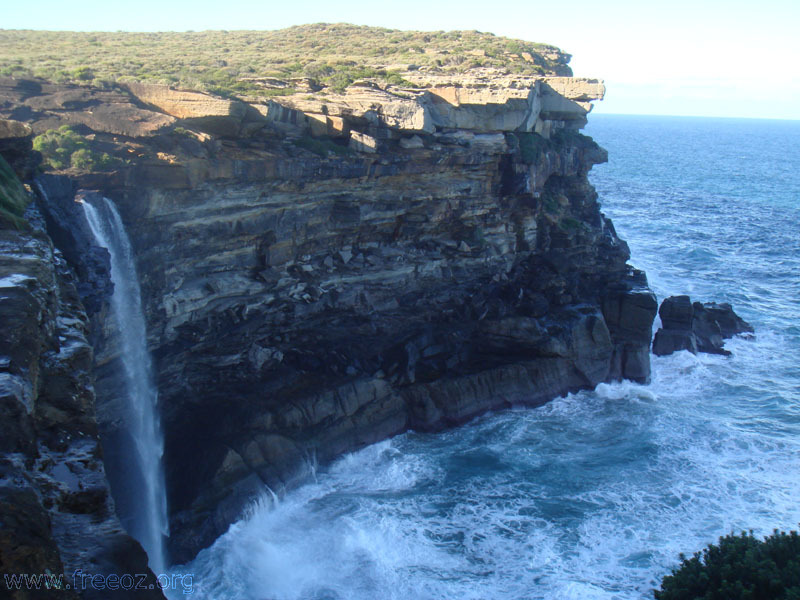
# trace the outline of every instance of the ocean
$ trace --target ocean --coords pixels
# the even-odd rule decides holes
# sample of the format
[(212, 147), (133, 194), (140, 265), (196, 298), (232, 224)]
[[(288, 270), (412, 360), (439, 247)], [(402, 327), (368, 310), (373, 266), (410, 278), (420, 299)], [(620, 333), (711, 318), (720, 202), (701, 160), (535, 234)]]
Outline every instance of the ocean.
[(537, 409), (520, 408), (485, 415), (462, 427), (438, 434), (408, 433), (346, 456), (316, 474), (315, 480), (288, 494), (274, 509), (267, 501), (177, 572), (192, 575), (194, 598), (295, 600), (454, 599), (535, 599), (628, 600), (648, 598), (684, 552), (688, 556), (726, 533), (752, 530), (759, 535), (798, 527), (800, 516), (800, 122), (602, 115), (592, 115), (586, 132), (609, 151), (610, 163), (595, 167), (590, 177), (599, 192), (602, 208), (631, 247), (633, 265), (646, 271), (657, 297), (688, 293), (694, 300), (731, 302), (738, 313), (756, 328), (755, 338), (728, 340), (731, 357), (679, 353), (654, 359), (651, 384), (602, 384), (594, 391), (568, 395)]

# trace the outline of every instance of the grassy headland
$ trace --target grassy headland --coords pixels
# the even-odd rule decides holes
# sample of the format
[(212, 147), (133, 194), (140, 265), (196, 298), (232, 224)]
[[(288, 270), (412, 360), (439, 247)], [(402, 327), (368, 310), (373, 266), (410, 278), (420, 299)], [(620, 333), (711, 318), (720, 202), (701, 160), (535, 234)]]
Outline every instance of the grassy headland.
[(345, 24), (313, 24), (272, 31), (225, 31), (141, 33), (122, 32), (100, 33), (0, 30), (0, 76), (35, 77), (58, 83), (78, 83), (106, 88), (118, 81), (130, 80), (169, 84), (188, 89), (207, 91), (224, 95), (280, 95), (294, 92), (292, 80), (309, 77), (322, 85), (340, 90), (356, 79), (376, 78), (402, 84), (404, 74), (417, 71), (453, 74), (486, 67), (513, 73), (536, 75), (569, 75), (568, 56), (553, 46), (506, 38), (476, 31), (427, 32), (403, 31)]

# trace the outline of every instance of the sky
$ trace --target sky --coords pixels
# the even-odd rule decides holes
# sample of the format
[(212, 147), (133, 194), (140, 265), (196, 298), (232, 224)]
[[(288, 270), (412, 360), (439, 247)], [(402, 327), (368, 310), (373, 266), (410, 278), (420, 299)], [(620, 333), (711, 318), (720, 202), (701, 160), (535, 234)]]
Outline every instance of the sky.
[(596, 104), (595, 111), (605, 113), (800, 119), (800, 0), (667, 0), (572, 0), (565, 2), (530, 0), (405, 0), (401, 3), (376, 0), (288, 0), (255, 2), (242, 0), (143, 0), (116, 2), (105, 0), (31, 0), (7, 3), (0, 17), (0, 28), (88, 31), (178, 31), (216, 29), (273, 29), (313, 22), (346, 22), (399, 29), (438, 30), (467, 29), (552, 44), (573, 55), (571, 65), (576, 76), (603, 78), (608, 89), (605, 100)]

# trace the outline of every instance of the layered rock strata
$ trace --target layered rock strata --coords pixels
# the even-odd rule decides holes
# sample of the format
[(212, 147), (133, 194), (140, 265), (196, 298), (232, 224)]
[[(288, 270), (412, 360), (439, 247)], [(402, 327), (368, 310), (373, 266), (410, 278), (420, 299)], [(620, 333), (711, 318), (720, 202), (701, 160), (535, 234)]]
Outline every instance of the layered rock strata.
[[(587, 174), (592, 165), (607, 159), (604, 151), (577, 131), (585, 121), (590, 100), (603, 95), (601, 82), (561, 78), (420, 80), (409, 89), (366, 81), (330, 98), (299, 96), (243, 108), (194, 98), (186, 113), (170, 90), (129, 87), (131, 104), (195, 129), (123, 138), (97, 132), (95, 139), (129, 149), (140, 158), (114, 173), (80, 175), (80, 185), (99, 190), (117, 203), (136, 251), (165, 428), (171, 558), (183, 562), (222, 533), (248, 503), (268, 488), (279, 494), (302, 481), (314, 465), (408, 429), (433, 430), (461, 423), (487, 410), (519, 404), (538, 405), (558, 395), (624, 377), (645, 382), (649, 375), (650, 332), (657, 305), (643, 274), (627, 266), (628, 248), (601, 213)], [(121, 434), (117, 418), (119, 350), (102, 307), (93, 313), (99, 420), (106, 440)], [(103, 288), (96, 263), (74, 267), (89, 277), (82, 289), (95, 294)], [(53, 221), (65, 220), (57, 206), (49, 212)], [(86, 252), (64, 251), (79, 263)], [(84, 244), (61, 235), (68, 247)], [(108, 465), (125, 458), (106, 455)]]

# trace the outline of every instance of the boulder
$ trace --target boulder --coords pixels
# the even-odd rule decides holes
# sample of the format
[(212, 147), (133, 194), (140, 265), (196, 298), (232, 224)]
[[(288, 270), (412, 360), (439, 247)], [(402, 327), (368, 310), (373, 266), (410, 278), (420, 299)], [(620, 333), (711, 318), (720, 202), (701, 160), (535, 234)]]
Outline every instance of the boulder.
[(745, 333), (753, 333), (754, 329), (751, 325), (742, 319), (733, 311), (732, 306), (728, 303), (720, 303), (710, 302), (702, 304), (695, 302), (695, 315), (699, 314), (702, 320), (712, 321), (719, 326), (722, 337), (726, 339), (733, 337), (735, 335)]
[(701, 352), (726, 355), (731, 353), (724, 348), (724, 340), (732, 337), (737, 334), (754, 332), (752, 326), (739, 317), (728, 303), (719, 304), (712, 302), (707, 303), (691, 302), (688, 295), (669, 297), (663, 301), (658, 311), (663, 325), (657, 332), (653, 341), (653, 353), (659, 356), (667, 355), (680, 350), (688, 350), (694, 354)]
[(349, 147), (354, 151), (373, 154), (378, 152), (379, 147), (378, 140), (371, 136), (353, 130), (349, 142)]
[(131, 103), (115, 103), (111, 104), (101, 104), (90, 111), (78, 111), (68, 113), (68, 117), (62, 115), (63, 124), (78, 125), (84, 125), (97, 132), (136, 138), (146, 137), (157, 134), (169, 126), (174, 124), (176, 120), (172, 117), (137, 107)]
[[(288, 107), (314, 116), (315, 120), (322, 122), (326, 128), (330, 127), (336, 132), (346, 130), (346, 124), (363, 128), (364, 126), (387, 127), (404, 131), (432, 133), (435, 125), (426, 101), (427, 93), (420, 91), (383, 89), (373, 84), (353, 84), (342, 94), (334, 94), (324, 97), (301, 94), (280, 98), (280, 103)], [(328, 121), (333, 118), (343, 119), (341, 121)]]
[(532, 130), (541, 108), (537, 82), (533, 82), (530, 87), (518, 89), (498, 88), (488, 85), (477, 87), (460, 87), (455, 85), (430, 88), (431, 100), (431, 112), (437, 125), (444, 128), (464, 129), (482, 132)]
[(132, 82), (124, 86), (141, 102), (177, 119), (185, 121), (188, 125), (210, 133), (225, 137), (238, 137), (246, 121), (254, 122), (263, 118), (257, 110), (241, 101), (216, 97), (206, 93), (171, 89), (169, 86)]
[(649, 353), (652, 331), (652, 325), (658, 307), (655, 295), (648, 287), (644, 273), (633, 271), (625, 285), (614, 286), (608, 292), (602, 304), (603, 315), (615, 344), (614, 353), (611, 360), (609, 379), (613, 380), (625, 378), (642, 383), (649, 381), (651, 371)]
[(659, 356), (667, 355), (680, 350), (687, 350), (695, 355), (698, 351), (697, 340), (694, 334), (689, 330), (666, 330), (662, 328), (658, 330), (654, 337), (653, 344), (653, 353)]
[[(60, 86), (23, 80), (0, 80), (0, 107), (9, 107), (1, 113), (12, 118), (31, 122), (31, 131), (36, 134), (65, 125), (85, 126), (95, 132), (130, 137), (145, 137), (154, 135), (175, 122), (175, 118), (137, 106), (128, 93), (116, 90), (104, 90), (75, 86)], [(0, 139), (22, 138), (23, 128), (29, 126), (21, 124), (10, 127), (0, 125)]]
[(589, 78), (567, 77), (547, 77), (543, 80), (553, 91), (569, 100), (580, 102), (585, 102), (597, 100), (602, 100), (605, 94), (605, 87), (602, 80)]
[(315, 124), (319, 127), (316, 122), (309, 119), (310, 115), (306, 115), (302, 112), (280, 104), (271, 100), (263, 104), (256, 104), (252, 105), (262, 116), (270, 127), (289, 136), (299, 136), (305, 133), (311, 128), (312, 135), (315, 135)]
[(659, 309), (659, 315), (662, 321), (662, 328), (670, 330), (690, 330), (692, 325), (694, 310), (689, 296), (683, 295), (670, 297), (664, 300)]
[(0, 154), (9, 164), (14, 171), (20, 178), (27, 179), (41, 162), (41, 155), (32, 152), (32, 128), (26, 124), (10, 119), (0, 119)]
[(424, 148), (424, 142), (418, 135), (414, 135), (409, 138), (404, 138), (400, 140), (400, 146), (405, 149), (417, 149)]
[[(454, 76), (423, 74), (407, 75), (415, 88), (403, 88), (370, 82), (357, 82), (348, 87), (343, 94), (332, 94), (324, 97), (299, 94), (279, 98), (279, 102), (289, 108), (306, 113), (319, 123), (312, 123), (313, 135), (337, 135), (349, 125), (363, 130), (365, 125), (409, 132), (433, 133), (436, 128), (463, 130), (487, 133), (494, 132), (532, 131), (542, 119), (570, 122), (577, 127), (584, 125), (593, 100), (602, 99), (605, 89), (601, 80), (560, 77), (511, 76), (493, 72)], [(331, 117), (343, 120), (342, 124), (330, 124)]]
[(32, 133), (31, 128), (25, 124), (17, 121), (5, 119), (0, 119), (0, 140), (29, 137)]

